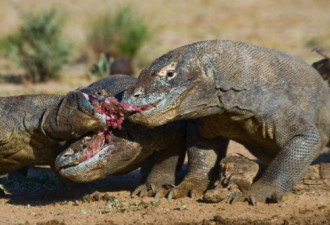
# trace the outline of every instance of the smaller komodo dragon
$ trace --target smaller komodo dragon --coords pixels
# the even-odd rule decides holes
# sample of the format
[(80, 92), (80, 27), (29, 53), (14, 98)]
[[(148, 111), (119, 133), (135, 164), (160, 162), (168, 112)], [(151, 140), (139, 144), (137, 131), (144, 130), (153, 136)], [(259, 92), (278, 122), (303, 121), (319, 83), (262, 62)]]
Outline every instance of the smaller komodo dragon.
[[(123, 102), (139, 106), (152, 106), (141, 114), (134, 114), (129, 117), (131, 121), (151, 127), (159, 126), (168, 122), (183, 119), (197, 119), (199, 135), (204, 138), (224, 137), (242, 144), (253, 154), (268, 166), (261, 178), (239, 197), (233, 200), (248, 200), (252, 205), (255, 201), (268, 202), (278, 202), (304, 174), (313, 160), (329, 141), (330, 127), (330, 97), (328, 84), (321, 77), (315, 69), (298, 58), (280, 51), (264, 48), (241, 42), (213, 40), (199, 42), (181, 47), (171, 51), (157, 59), (149, 67), (140, 73), (137, 83), (124, 93)], [(199, 175), (188, 173), (184, 180), (173, 191), (173, 197), (181, 197), (187, 194), (187, 190), (198, 190), (202, 179)], [(204, 159), (198, 153), (194, 152), (194, 157), (190, 157), (190, 170), (201, 166), (196, 164)], [(197, 149), (190, 149), (187, 156), (192, 155), (191, 150)]]
[[(141, 197), (155, 195), (159, 197), (166, 196), (168, 191), (166, 187), (175, 185), (175, 172), (182, 164), (185, 153), (185, 149), (190, 147), (186, 142), (186, 130), (188, 126), (193, 126), (187, 121), (182, 121), (174, 122), (155, 128), (148, 128), (125, 120), (121, 130), (116, 129), (112, 129), (111, 143), (104, 142), (101, 148), (91, 153), (89, 146), (95, 136), (87, 136), (75, 142), (59, 155), (56, 160), (56, 166), (61, 176), (69, 179), (75, 182), (86, 182), (112, 175), (124, 174), (132, 171), (141, 166), (147, 157), (153, 154), (154, 160), (151, 172), (147, 175), (146, 180), (142, 179), (143, 184), (136, 188), (132, 195), (137, 194)], [(123, 75), (114, 75), (96, 82), (79, 90), (90, 95), (102, 95), (105, 93), (109, 96), (114, 96), (119, 100), (121, 100), (123, 92), (130, 86), (136, 83), (136, 78)], [(213, 145), (217, 147), (223, 147), (217, 139), (214, 143), (210, 143), (199, 148), (200, 151), (213, 149)], [(218, 162), (214, 162), (213, 166)], [(146, 171), (142, 168), (142, 172)]]
[(53, 166), (56, 157), (63, 148), (63, 142), (70, 140), (79, 138), (87, 133), (96, 132), (104, 127), (104, 120), (103, 116), (94, 113), (93, 107), (81, 92), (77, 91), (73, 91), (64, 96), (60, 95), (43, 94), (39, 95), (26, 95), (6, 97), (0, 97), (0, 175), (2, 175), (29, 165), (39, 163), (46, 163)]

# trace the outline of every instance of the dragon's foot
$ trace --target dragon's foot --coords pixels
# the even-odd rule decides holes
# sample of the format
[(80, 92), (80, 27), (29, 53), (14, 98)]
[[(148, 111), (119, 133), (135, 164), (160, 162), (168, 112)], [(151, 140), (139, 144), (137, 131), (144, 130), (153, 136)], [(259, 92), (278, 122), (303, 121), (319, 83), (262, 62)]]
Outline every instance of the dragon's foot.
[(196, 198), (202, 196), (204, 192), (207, 188), (209, 181), (202, 181), (202, 182), (192, 178), (192, 179), (186, 178), (188, 179), (184, 179), (179, 185), (168, 190), (168, 194), (167, 192), (166, 197), (168, 199), (175, 199), (179, 198), (186, 197)]
[(223, 187), (220, 185), (219, 185), (215, 188), (207, 191), (204, 195), (202, 200), (205, 202), (211, 203), (215, 203), (225, 201), (229, 203), (234, 199), (235, 199), (240, 196), (241, 196), (242, 193), (239, 188), (237, 184), (232, 183), (227, 186), (228, 187)]
[(254, 206), (257, 202), (270, 203), (276, 203), (280, 202), (284, 193), (283, 193), (277, 189), (274, 185), (266, 184), (265, 184), (261, 182), (257, 182), (253, 184), (249, 190), (243, 191), (241, 195), (232, 199), (230, 203), (234, 203), (238, 201), (246, 201), (250, 204)]
[(143, 184), (139, 186), (133, 191), (132, 195), (136, 195), (140, 197), (153, 197), (160, 198), (175, 199), (185, 197), (191, 197), (193, 198), (202, 196), (204, 191), (206, 190), (207, 184), (209, 182), (198, 182), (197, 180), (191, 179), (187, 178), (189, 179), (186, 179), (177, 186), (176, 186), (172, 184), (167, 184), (157, 185), (154, 183), (149, 183)]
[(171, 188), (175, 187), (174, 186), (173, 184), (164, 184), (150, 183), (147, 183), (140, 185), (132, 192), (132, 196), (137, 195), (135, 196), (144, 197), (154, 197), (161, 198), (166, 196)]

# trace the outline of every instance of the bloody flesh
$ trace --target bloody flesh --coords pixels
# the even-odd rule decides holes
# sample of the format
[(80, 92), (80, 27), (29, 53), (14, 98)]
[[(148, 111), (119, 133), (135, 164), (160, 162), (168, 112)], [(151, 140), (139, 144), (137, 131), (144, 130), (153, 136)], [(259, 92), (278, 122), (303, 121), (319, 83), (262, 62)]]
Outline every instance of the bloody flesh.
[(120, 102), (114, 97), (107, 97), (101, 101), (97, 99), (92, 99), (91, 103), (94, 107), (94, 109), (95, 113), (99, 113), (105, 115), (106, 115), (106, 122), (108, 127), (111, 127), (115, 129), (121, 129), (121, 125), (125, 117), (136, 112), (140, 113), (147, 107), (140, 107), (127, 104)]
[(88, 145), (86, 155), (81, 161), (84, 161), (92, 157), (101, 150), (102, 146), (106, 143), (111, 143), (111, 131), (109, 131), (109, 128), (117, 129), (121, 130), (122, 126), (121, 126), (125, 118), (126, 117), (134, 113), (142, 113), (142, 111), (151, 107), (145, 106), (140, 107), (127, 104), (120, 102), (114, 97), (105, 97), (101, 99), (93, 97), (93, 96), (85, 94), (86, 98), (90, 101), (94, 108), (94, 112), (104, 115), (106, 120), (106, 124), (103, 130), (99, 131), (97, 135), (95, 135)]

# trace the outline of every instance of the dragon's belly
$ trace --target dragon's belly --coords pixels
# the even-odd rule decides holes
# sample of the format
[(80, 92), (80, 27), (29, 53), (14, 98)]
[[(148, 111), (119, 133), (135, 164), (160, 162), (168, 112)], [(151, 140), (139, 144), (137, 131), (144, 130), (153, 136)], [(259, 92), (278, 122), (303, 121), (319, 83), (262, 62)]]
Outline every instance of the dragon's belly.
[(244, 120), (232, 120), (229, 116), (220, 114), (204, 118), (200, 120), (199, 127), (199, 131), (200, 135), (206, 138), (214, 138), (220, 136), (233, 140), (245, 146), (251, 153), (264, 162), (268, 164), (276, 155), (280, 150), (280, 148), (274, 139), (273, 132), (269, 129), (265, 130), (265, 126), (261, 122), (256, 120), (252, 117)]

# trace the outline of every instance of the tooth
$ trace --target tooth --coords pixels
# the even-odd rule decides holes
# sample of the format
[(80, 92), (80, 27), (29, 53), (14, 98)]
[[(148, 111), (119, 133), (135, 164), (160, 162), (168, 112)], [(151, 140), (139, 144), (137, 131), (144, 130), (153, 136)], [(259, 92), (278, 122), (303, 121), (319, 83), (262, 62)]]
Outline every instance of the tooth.
[(90, 99), (89, 95), (85, 93), (82, 92), (83, 96), (89, 101)]

